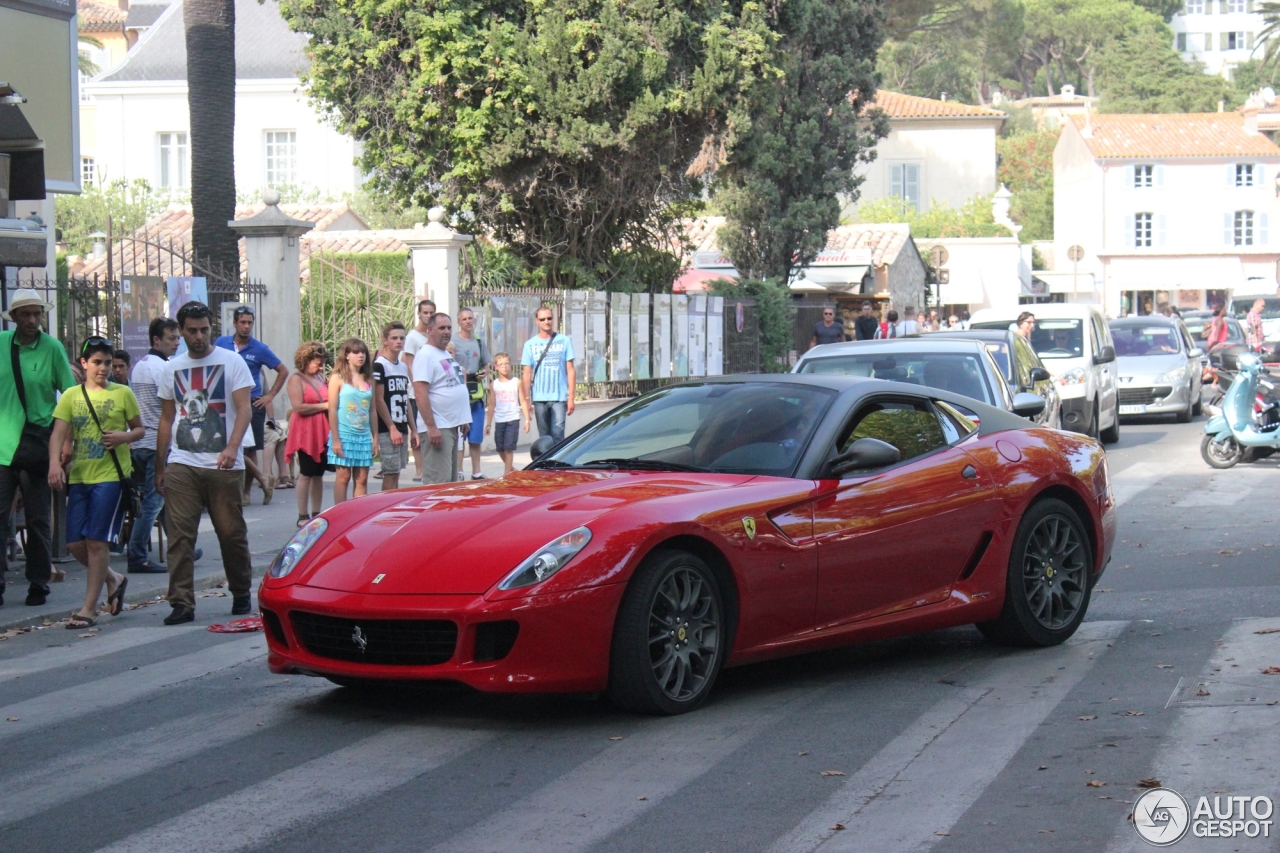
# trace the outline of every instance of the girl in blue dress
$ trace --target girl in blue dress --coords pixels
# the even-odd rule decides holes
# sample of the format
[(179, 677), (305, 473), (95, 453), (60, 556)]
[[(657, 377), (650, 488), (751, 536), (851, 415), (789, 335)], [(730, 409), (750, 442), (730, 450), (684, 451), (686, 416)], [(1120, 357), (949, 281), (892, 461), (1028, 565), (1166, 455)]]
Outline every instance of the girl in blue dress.
[(359, 338), (348, 338), (339, 348), (335, 370), (329, 381), (329, 419), (331, 434), (329, 462), (336, 467), (333, 502), (340, 503), (347, 499), (347, 488), (354, 475), (354, 497), (360, 497), (367, 493), (368, 472), (373, 460), (373, 440), (377, 433), (376, 410), (372, 403), (372, 361), (367, 345)]

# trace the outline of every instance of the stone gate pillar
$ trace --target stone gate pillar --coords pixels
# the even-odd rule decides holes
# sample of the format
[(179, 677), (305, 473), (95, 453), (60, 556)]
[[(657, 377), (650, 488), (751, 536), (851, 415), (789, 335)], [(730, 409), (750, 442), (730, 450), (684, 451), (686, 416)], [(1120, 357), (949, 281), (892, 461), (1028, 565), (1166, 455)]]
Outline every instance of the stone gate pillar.
[(459, 304), (460, 259), (462, 250), (475, 237), (453, 231), (443, 222), (445, 213), (444, 208), (436, 207), (429, 211), (429, 223), (423, 228), (415, 228), (409, 236), (400, 238), (411, 249), (416, 301), (427, 297), (435, 301), (438, 311), (448, 314), (456, 321)]
[[(299, 246), (301, 236), (315, 227), (313, 223), (292, 218), (279, 210), (280, 194), (273, 189), (263, 192), (264, 210), (249, 219), (229, 222), (228, 226), (245, 239), (247, 270), (250, 281), (258, 281), (267, 288), (262, 304), (262, 315), (256, 318), (254, 336), (268, 345), (292, 373), (294, 354), (301, 341)], [(273, 416), (280, 416), (289, 407), (284, 392), (275, 400)], [(274, 371), (264, 371), (263, 384), (268, 387), (274, 379)], [(332, 347), (335, 342), (324, 342), (327, 347)]]

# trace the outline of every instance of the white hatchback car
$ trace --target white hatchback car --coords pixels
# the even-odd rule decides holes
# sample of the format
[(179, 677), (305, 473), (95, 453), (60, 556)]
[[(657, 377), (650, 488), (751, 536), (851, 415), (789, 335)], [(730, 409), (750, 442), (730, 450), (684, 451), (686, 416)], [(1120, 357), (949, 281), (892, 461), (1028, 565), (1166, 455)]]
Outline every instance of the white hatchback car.
[(1003, 309), (982, 309), (973, 314), (969, 327), (975, 329), (1007, 329), (1022, 311), (1028, 311), (1036, 317), (1036, 327), (1031, 337), (1032, 346), (1057, 383), (1061, 403), (1063, 428), (1099, 438), (1103, 443), (1110, 444), (1119, 441), (1120, 424), (1114, 363), (1116, 356), (1113, 340), (1105, 318), (1096, 306), (1084, 304), (1047, 303), (1023, 306), (1014, 311)]

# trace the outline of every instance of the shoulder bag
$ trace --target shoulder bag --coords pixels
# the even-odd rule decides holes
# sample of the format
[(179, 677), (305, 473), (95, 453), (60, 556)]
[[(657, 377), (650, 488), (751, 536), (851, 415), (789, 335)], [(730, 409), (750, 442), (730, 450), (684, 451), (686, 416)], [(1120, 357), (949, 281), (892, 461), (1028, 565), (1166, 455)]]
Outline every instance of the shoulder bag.
[(14, 452), (10, 466), (34, 476), (43, 478), (48, 476), (49, 454), (49, 444), (53, 426), (41, 426), (31, 422), (27, 416), (27, 405), (24, 381), (20, 365), (19, 348), (15, 332), (11, 348), (11, 356), (12, 370), (16, 392), (24, 413), (24, 421), (18, 445)]
[[(140, 515), (141, 509), (140, 495), (131, 478), (126, 477), (116, 455), (116, 449), (112, 448), (109, 453), (117, 473), (121, 487), (122, 499), (126, 508), (126, 518), (119, 537), (121, 543), (129, 540), (134, 520)], [(80, 385), (87, 406), (94, 423), (103, 439), (105, 447), (105, 435), (101, 424), (89, 396), (85, 385)]]

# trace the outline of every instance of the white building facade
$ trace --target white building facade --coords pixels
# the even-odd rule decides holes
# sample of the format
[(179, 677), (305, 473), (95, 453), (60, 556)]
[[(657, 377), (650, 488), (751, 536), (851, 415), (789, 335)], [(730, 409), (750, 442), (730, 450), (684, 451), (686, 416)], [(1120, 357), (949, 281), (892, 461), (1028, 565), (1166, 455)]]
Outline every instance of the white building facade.
[(1184, 0), (1182, 12), (1174, 15), (1169, 24), (1175, 35), (1175, 48), (1188, 60), (1196, 60), (1203, 63), (1208, 73), (1230, 77), (1231, 69), (1253, 57), (1258, 37), (1264, 26), (1262, 15), (1254, 11), (1256, 0)]
[[(1280, 243), (1276, 178), (1280, 165), (1280, 149), (1256, 129), (1256, 116), (1235, 113), (1165, 115), (1094, 115), (1074, 118), (1065, 125), (1054, 152), (1055, 202), (1055, 269), (1061, 279), (1076, 269), (1080, 286), (1072, 301), (1100, 303), (1109, 316), (1154, 313), (1166, 305), (1187, 309), (1206, 308), (1223, 302), (1234, 291), (1254, 293), (1276, 288)], [(1071, 247), (1080, 248), (1080, 259), (1072, 264)]]
[[(312, 194), (337, 198), (358, 188), (363, 180), (355, 164), (356, 142), (338, 131), (309, 104), (298, 75), (307, 69), (306, 36), (291, 32), (280, 15), (277, 0), (236, 0), (237, 68), (235, 146), (236, 185), (240, 194), (253, 194), (264, 188), (296, 188)], [(182, 4), (179, 0), (168, 7), (120, 65), (86, 85), (95, 114), (92, 150), (98, 182), (143, 178), (156, 187), (181, 196), (190, 187), (190, 129)]]

